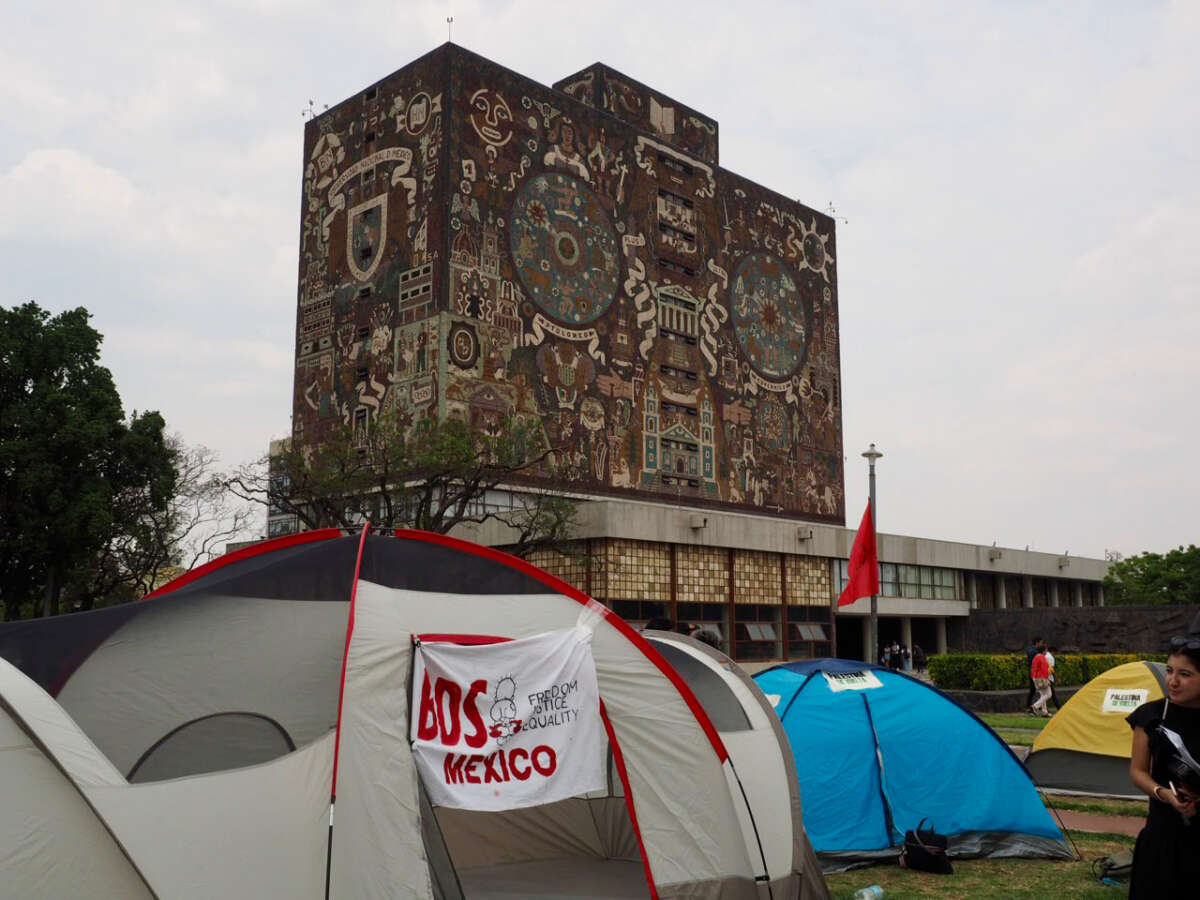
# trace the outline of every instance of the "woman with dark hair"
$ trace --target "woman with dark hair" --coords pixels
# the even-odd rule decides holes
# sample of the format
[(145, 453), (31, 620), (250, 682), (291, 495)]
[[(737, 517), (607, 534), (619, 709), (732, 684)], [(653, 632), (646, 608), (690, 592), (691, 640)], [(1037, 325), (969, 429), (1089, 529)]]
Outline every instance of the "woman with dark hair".
[(1166, 666), (1167, 697), (1143, 704), (1126, 718), (1134, 731), (1130, 773), (1133, 783), (1150, 797), (1147, 821), (1136, 842), (1129, 897), (1140, 899), (1195, 895), (1200, 887), (1200, 825), (1194, 822), (1200, 797), (1200, 636), (1173, 637)]

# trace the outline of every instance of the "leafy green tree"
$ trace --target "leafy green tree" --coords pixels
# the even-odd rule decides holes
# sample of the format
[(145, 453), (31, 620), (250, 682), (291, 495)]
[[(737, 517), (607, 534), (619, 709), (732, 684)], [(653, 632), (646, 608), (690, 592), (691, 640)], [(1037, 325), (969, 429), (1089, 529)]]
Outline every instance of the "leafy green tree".
[(176, 456), (163, 437), (164, 420), (157, 412), (135, 413), (126, 421), (111, 373), (99, 363), (100, 334), (89, 325), (89, 313), (82, 307), (53, 316), (33, 302), (11, 309), (0, 308), (0, 592), (5, 618), (56, 614), (64, 597), (71, 608), (90, 608), (112, 587), (112, 570), (105, 572), (105, 552), (117, 541), (140, 526), (144, 516), (165, 509), (177, 487)]
[(528, 487), (516, 492), (507, 489), (536, 469), (543, 478), (547, 470), (565, 481), (572, 479), (570, 468), (554, 464), (554, 449), (546, 444), (539, 422), (509, 418), (492, 431), (475, 428), (458, 419), (422, 419), (410, 425), (394, 415), (385, 415), (365, 429), (342, 426), (315, 445), (290, 441), (283, 451), (232, 472), (224, 484), (238, 497), (267, 506), (271, 512), (294, 516), (307, 528), (336, 527), (352, 529), (367, 521), (382, 529), (405, 527), (445, 534), (460, 524), (498, 521), (512, 529), (508, 550), (521, 557), (542, 546), (563, 550), (575, 526), (576, 505), (565, 497)]
[(1113, 561), (1104, 582), (1106, 605), (1190, 604), (1200, 604), (1200, 548), (1193, 545), (1179, 547), (1164, 554), (1149, 552)]
[(110, 538), (95, 556), (85, 590), (73, 601), (76, 608), (90, 608), (94, 603), (111, 604), (139, 598), (159, 586), (179, 570), (187, 570), (220, 554), (227, 542), (248, 535), (251, 511), (246, 504), (237, 504), (215, 475), (216, 454), (206, 446), (187, 446), (177, 434), (165, 439), (175, 468), (174, 488), (168, 502), (163, 504), (143, 485), (127, 492), (116, 507), (122, 513)]

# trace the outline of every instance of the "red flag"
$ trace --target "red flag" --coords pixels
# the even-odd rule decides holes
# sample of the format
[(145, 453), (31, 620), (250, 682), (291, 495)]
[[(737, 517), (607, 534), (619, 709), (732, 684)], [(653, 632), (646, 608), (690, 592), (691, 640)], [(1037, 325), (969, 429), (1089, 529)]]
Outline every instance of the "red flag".
[(838, 599), (838, 607), (850, 604), (862, 597), (877, 594), (879, 590), (879, 567), (871, 507), (869, 500), (853, 544), (848, 564), (848, 583)]

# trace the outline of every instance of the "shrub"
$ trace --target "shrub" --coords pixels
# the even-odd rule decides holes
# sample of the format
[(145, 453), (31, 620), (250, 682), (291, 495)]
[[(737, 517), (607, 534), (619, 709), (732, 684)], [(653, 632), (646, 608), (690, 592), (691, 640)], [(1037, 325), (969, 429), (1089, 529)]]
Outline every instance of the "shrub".
[[(1028, 673), (1024, 653), (1012, 654), (954, 653), (929, 656), (928, 667), (931, 678), (939, 688), (953, 690), (1012, 690), (1024, 688), (1028, 683)], [(1146, 659), (1160, 661), (1166, 659), (1164, 654), (1113, 653), (1109, 654), (1075, 654), (1059, 653), (1056, 658), (1056, 685), (1075, 686), (1084, 684), (1104, 671), (1129, 662)]]

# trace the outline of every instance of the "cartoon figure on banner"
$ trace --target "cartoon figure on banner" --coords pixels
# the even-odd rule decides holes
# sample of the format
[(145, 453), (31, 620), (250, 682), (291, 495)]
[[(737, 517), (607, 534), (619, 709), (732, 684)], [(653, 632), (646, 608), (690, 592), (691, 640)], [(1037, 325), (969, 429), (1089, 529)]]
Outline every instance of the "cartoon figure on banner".
[(493, 724), (489, 731), (489, 735), (496, 739), (497, 744), (502, 746), (513, 736), (521, 730), (522, 723), (517, 717), (515, 698), (516, 687), (514, 678), (507, 676), (498, 680), (494, 693), (494, 700), (489, 714)]

